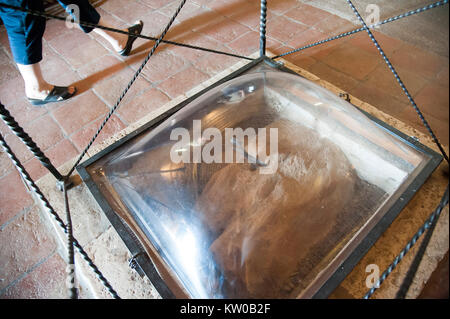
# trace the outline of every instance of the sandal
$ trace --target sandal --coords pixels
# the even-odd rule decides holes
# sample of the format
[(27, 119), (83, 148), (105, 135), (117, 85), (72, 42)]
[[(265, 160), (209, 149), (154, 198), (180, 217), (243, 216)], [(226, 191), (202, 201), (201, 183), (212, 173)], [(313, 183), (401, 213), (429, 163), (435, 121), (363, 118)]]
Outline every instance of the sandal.
[[(119, 54), (123, 56), (128, 56), (131, 51), (133, 43), (138, 38), (130, 35), (129, 34), (128, 39), (125, 47), (123, 50), (116, 52)], [(128, 27), (128, 32), (133, 34), (140, 35), (142, 31), (143, 27), (143, 23), (140, 19), (137, 23), (129, 28)]]
[(33, 105), (38, 106), (53, 102), (58, 102), (69, 99), (71, 97), (76, 93), (77, 90), (76, 87), (73, 93), (69, 93), (68, 88), (70, 87), (66, 87), (54, 86), (52, 90), (47, 96), (45, 99), (40, 99), (28, 98), (28, 101)]

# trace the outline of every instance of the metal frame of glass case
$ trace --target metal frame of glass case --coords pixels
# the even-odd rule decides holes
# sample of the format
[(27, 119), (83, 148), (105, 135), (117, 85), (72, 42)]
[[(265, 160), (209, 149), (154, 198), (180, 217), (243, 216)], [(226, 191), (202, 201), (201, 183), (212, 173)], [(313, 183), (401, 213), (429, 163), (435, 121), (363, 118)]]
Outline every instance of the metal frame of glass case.
[[(174, 283), (167, 283), (161, 269), (155, 266), (154, 256), (149, 255), (136, 235), (127, 223), (116, 213), (89, 174), (87, 168), (103, 157), (140, 134), (148, 131), (157, 126), (170, 116), (197, 98), (213, 88), (250, 70), (264, 63), (283, 71), (298, 75), (298, 74), (267, 57), (263, 57), (253, 61), (172, 108), (106, 148), (78, 166), (77, 170), (83, 181), (87, 186), (101, 208), (133, 256), (129, 265), (147, 276), (163, 298), (185, 297), (183, 293), (174, 288)], [(385, 214), (375, 225), (337, 269), (332, 273), (326, 274), (328, 278), (315, 293), (305, 297), (318, 298), (326, 298), (344, 279), (351, 271), (412, 198), (416, 192), (442, 161), (442, 156), (436, 152), (420, 143), (412, 137), (408, 136), (360, 109), (372, 121), (409, 145), (430, 157), (430, 159), (420, 172), (392, 205)]]

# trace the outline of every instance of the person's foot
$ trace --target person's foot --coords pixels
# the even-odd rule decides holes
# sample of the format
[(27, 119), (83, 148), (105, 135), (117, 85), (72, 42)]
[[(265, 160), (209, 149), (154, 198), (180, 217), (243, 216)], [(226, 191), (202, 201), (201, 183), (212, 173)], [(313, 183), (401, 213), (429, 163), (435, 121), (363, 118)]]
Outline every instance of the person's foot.
[(66, 100), (72, 97), (76, 92), (76, 87), (72, 86), (66, 87), (54, 86), (49, 84), (39, 89), (30, 89), (26, 90), (27, 98), (29, 102), (33, 105), (37, 106), (41, 106), (47, 104), (47, 103), (58, 102)]
[[(38, 88), (34, 87), (26, 88), (26, 95), (28, 99), (45, 100), (43, 99), (47, 98), (54, 88), (55, 86), (48, 83), (45, 84)], [(76, 92), (76, 88), (74, 86), (70, 86), (68, 87), (67, 88), (67, 92), (72, 95)]]
[[(138, 38), (127, 35), (124, 35), (126, 38), (124, 42), (123, 39), (120, 40), (119, 49), (115, 49), (117, 53), (123, 56), (128, 56), (131, 51), (134, 41)], [(131, 27), (126, 30), (129, 33), (139, 35), (141, 34), (143, 27), (143, 22), (140, 20), (138, 20)]]
[[(111, 42), (111, 44), (116, 52), (123, 51), (126, 46), (128, 39), (128, 35), (126, 34), (122, 34), (118, 33), (114, 42)], [(126, 29), (122, 31), (128, 32), (128, 30)]]

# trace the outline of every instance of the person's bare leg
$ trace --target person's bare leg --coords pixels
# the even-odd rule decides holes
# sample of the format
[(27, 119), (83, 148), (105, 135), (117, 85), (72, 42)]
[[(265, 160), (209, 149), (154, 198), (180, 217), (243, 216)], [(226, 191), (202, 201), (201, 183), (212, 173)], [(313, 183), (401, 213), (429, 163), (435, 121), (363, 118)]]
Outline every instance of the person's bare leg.
[[(128, 39), (128, 35), (115, 32), (108, 31), (103, 29), (95, 28), (96, 29), (92, 30), (101, 36), (111, 44), (115, 51), (120, 51), (124, 49), (126, 45)], [(115, 28), (114, 27), (108, 24), (101, 18), (100, 17), (99, 25), (111, 28)], [(127, 32), (128, 30), (127, 29), (123, 29), (123, 31)]]
[[(25, 90), (27, 98), (38, 99), (45, 99), (52, 90), (54, 86), (50, 84), (43, 78), (39, 62), (38, 63), (27, 65), (17, 64), (19, 70), (24, 80), (25, 84)], [(75, 87), (71, 86), (68, 89), (69, 93), (75, 92)]]

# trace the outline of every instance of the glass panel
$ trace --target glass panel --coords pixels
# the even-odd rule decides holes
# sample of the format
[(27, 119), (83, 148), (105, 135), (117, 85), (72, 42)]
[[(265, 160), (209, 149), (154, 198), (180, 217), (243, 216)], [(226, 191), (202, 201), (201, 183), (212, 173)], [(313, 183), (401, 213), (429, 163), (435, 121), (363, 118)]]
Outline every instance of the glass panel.
[[(199, 97), (155, 128), (126, 143), (94, 165), (91, 170), (102, 168), (103, 192), (109, 191), (114, 199), (124, 205), (132, 218), (136, 220), (155, 248), (189, 294), (195, 298), (287, 298), (311, 295), (363, 237), (383, 215), (402, 190), (426, 163), (429, 158), (373, 122), (353, 106), (328, 91), (301, 77), (283, 72), (263, 69), (258, 72), (244, 75), (227, 82)], [(239, 127), (248, 135), (226, 134)], [(182, 141), (181, 133), (188, 134)]]

